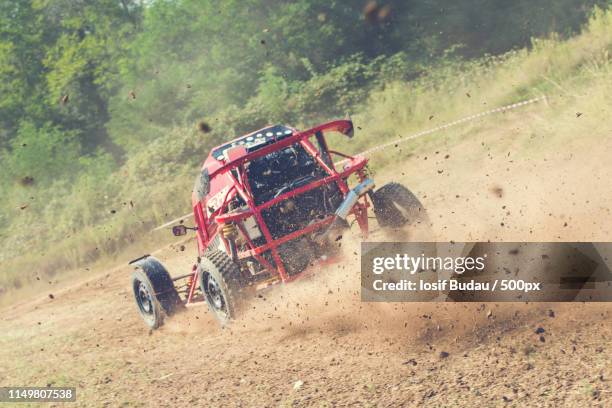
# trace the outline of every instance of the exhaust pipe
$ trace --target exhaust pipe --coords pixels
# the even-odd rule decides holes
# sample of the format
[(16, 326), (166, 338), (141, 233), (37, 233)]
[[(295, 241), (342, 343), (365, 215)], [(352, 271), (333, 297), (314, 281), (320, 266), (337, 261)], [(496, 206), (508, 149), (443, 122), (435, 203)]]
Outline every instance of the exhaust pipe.
[(360, 196), (369, 192), (374, 188), (375, 184), (372, 179), (367, 178), (348, 193), (344, 201), (340, 205), (335, 212), (334, 218), (332, 222), (324, 231), (319, 234), (315, 240), (316, 242), (321, 243), (326, 241), (331, 232), (342, 227), (344, 223), (340, 221), (345, 221), (353, 207), (357, 202)]
[(356, 204), (360, 196), (370, 191), (374, 188), (375, 184), (372, 179), (367, 178), (348, 193), (345, 199), (342, 203), (337, 209), (335, 213), (336, 217), (338, 217), (345, 220), (355, 204)]

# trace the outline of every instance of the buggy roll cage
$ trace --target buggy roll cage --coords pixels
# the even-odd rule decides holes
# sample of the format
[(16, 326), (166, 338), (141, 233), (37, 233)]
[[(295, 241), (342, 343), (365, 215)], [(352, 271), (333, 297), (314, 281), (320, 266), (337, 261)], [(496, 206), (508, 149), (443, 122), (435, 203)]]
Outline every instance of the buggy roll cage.
[[(274, 239), (262, 216), (262, 211), (284, 201), (326, 184), (336, 183), (344, 197), (351, 192), (347, 180), (350, 175), (355, 174), (360, 183), (366, 180), (365, 166), (368, 160), (363, 157), (356, 157), (329, 150), (323, 134), (326, 132), (337, 131), (349, 137), (353, 136), (353, 123), (349, 120), (335, 120), (301, 132), (295, 131), (291, 135), (250, 152), (242, 145), (227, 150), (225, 163), (215, 160), (208, 160), (203, 167), (201, 176), (194, 189), (192, 200), (195, 219), (198, 226), (196, 231), (199, 253), (203, 255), (211, 241), (218, 235), (225, 248), (235, 261), (247, 258), (255, 258), (275, 278), (279, 278), (283, 282), (291, 281), (302, 275), (289, 276), (278, 251), (280, 245), (304, 235), (313, 233), (331, 225), (335, 219), (334, 214), (315, 221), (304, 228)], [(290, 146), (299, 143), (324, 171), (326, 176), (281, 194), (263, 203), (256, 204), (253, 196), (244, 164)], [(210, 200), (210, 181), (221, 176), (229, 177), (229, 186), (215, 193), (223, 196), (221, 204), (209, 213), (203, 206), (205, 200), (207, 207)], [(367, 195), (363, 194), (348, 213), (354, 215), (363, 235), (367, 236), (368, 230), (367, 209), (370, 205), (367, 199)], [(232, 240), (227, 239), (220, 231), (220, 226), (235, 225), (248, 249), (238, 252)], [(265, 244), (258, 246), (254, 245), (242, 221), (253, 216), (265, 240)], [(190, 280), (187, 303), (191, 302), (197, 283), (197, 266), (194, 265), (193, 275)], [(237, 195), (246, 203), (246, 209), (232, 209), (227, 207)], [(331, 161), (330, 154), (334, 154), (344, 158), (341, 162), (335, 164)], [(275, 266), (262, 255), (270, 250)], [(316, 136), (320, 150), (309, 140), (312, 136)], [(344, 164), (342, 170), (338, 171), (335, 166), (340, 163)]]

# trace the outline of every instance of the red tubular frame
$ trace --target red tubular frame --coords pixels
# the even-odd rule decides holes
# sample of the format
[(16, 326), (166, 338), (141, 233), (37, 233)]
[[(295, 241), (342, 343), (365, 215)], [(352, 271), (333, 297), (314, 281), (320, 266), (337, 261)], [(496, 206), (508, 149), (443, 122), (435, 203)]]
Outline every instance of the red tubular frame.
[[(239, 231), (249, 248), (238, 253), (238, 259), (253, 257), (273, 274), (277, 274), (282, 282), (288, 282), (297, 279), (302, 273), (289, 277), (278, 251), (278, 247), (287, 242), (320, 229), (332, 223), (334, 217), (330, 216), (320, 221), (315, 222), (300, 230), (296, 231), (274, 240), (262, 216), (262, 211), (278, 203), (299, 195), (325, 184), (336, 183), (344, 196), (350, 191), (347, 182), (349, 176), (355, 173), (360, 183), (367, 177), (364, 168), (368, 160), (362, 157), (355, 157), (328, 150), (326, 144), (322, 147), (332, 154), (336, 154), (346, 159), (341, 162), (346, 163), (341, 171), (337, 171), (334, 164), (328, 165), (323, 159), (319, 151), (308, 139), (320, 132), (335, 131), (346, 133), (352, 129), (352, 122), (345, 120), (339, 120), (326, 123), (302, 132), (298, 132), (286, 138), (250, 153), (244, 154), (209, 171), (209, 180), (224, 175), (230, 178), (230, 188), (225, 194), (223, 203), (208, 216), (200, 201), (194, 204), (194, 214), (198, 227), (197, 234), (201, 256), (218, 232), (218, 225), (233, 222), (237, 224)], [(245, 163), (287, 147), (299, 142), (325, 171), (328, 175), (321, 179), (287, 192), (264, 203), (256, 205), (243, 167)], [(365, 194), (362, 201), (358, 201), (349, 214), (354, 215), (364, 236), (368, 235), (368, 226), (367, 209), (370, 205)], [(256, 248), (241, 221), (251, 216), (255, 217), (256, 222), (267, 243)], [(247, 203), (248, 210), (236, 213), (221, 214), (222, 212), (237, 194)], [(189, 304), (193, 299), (193, 294), (198, 283), (197, 268), (194, 268), (194, 274), (191, 280), (187, 301)], [(272, 254), (276, 268), (261, 255), (269, 249)], [(227, 250), (230, 243), (221, 235), (219, 235)], [(207, 231), (212, 224), (217, 226), (213, 231)], [(231, 172), (238, 169), (239, 179)]]

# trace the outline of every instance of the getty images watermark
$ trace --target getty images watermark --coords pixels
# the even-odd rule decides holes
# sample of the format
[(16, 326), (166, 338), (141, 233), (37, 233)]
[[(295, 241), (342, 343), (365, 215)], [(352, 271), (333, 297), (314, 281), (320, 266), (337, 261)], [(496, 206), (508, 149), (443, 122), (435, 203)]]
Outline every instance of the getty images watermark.
[(362, 244), (361, 281), (363, 301), (570, 301), (575, 300), (612, 301), (611, 273), (606, 259), (612, 260), (612, 245), (608, 243), (399, 243), (375, 243), (367, 242)]

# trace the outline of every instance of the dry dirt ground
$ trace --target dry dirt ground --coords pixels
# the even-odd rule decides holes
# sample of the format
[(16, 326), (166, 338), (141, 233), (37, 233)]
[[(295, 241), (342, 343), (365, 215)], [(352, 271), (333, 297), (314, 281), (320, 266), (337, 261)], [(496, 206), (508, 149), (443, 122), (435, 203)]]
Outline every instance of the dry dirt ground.
[[(50, 291), (0, 311), (0, 385), (72, 385), (77, 387), (77, 406), (211, 407), (312, 406), (612, 406), (612, 305), (603, 303), (527, 304), (518, 303), (458, 304), (376, 304), (359, 302), (358, 240), (349, 238), (344, 242), (345, 262), (318, 272), (314, 277), (269, 291), (254, 299), (248, 313), (229, 328), (221, 329), (204, 307), (193, 307), (169, 320), (160, 330), (150, 332), (141, 321), (129, 290), (130, 267), (123, 265), (66, 289)], [(440, 240), (569, 241), (610, 241), (612, 224), (610, 181), (612, 177), (610, 128), (599, 129), (598, 134), (557, 143), (553, 149), (528, 148), (533, 133), (521, 123), (539, 121), (538, 107), (511, 115), (478, 128), (478, 137), (467, 137), (458, 142), (430, 143), (392, 169), (376, 175), (378, 181), (396, 180), (412, 187), (428, 209), (435, 237)], [(157, 255), (175, 272), (187, 271), (195, 253), (191, 242), (183, 253), (177, 245), (162, 249)], [(405, 231), (404, 239), (418, 239), (413, 231)], [(541, 339), (535, 329), (544, 328)]]

